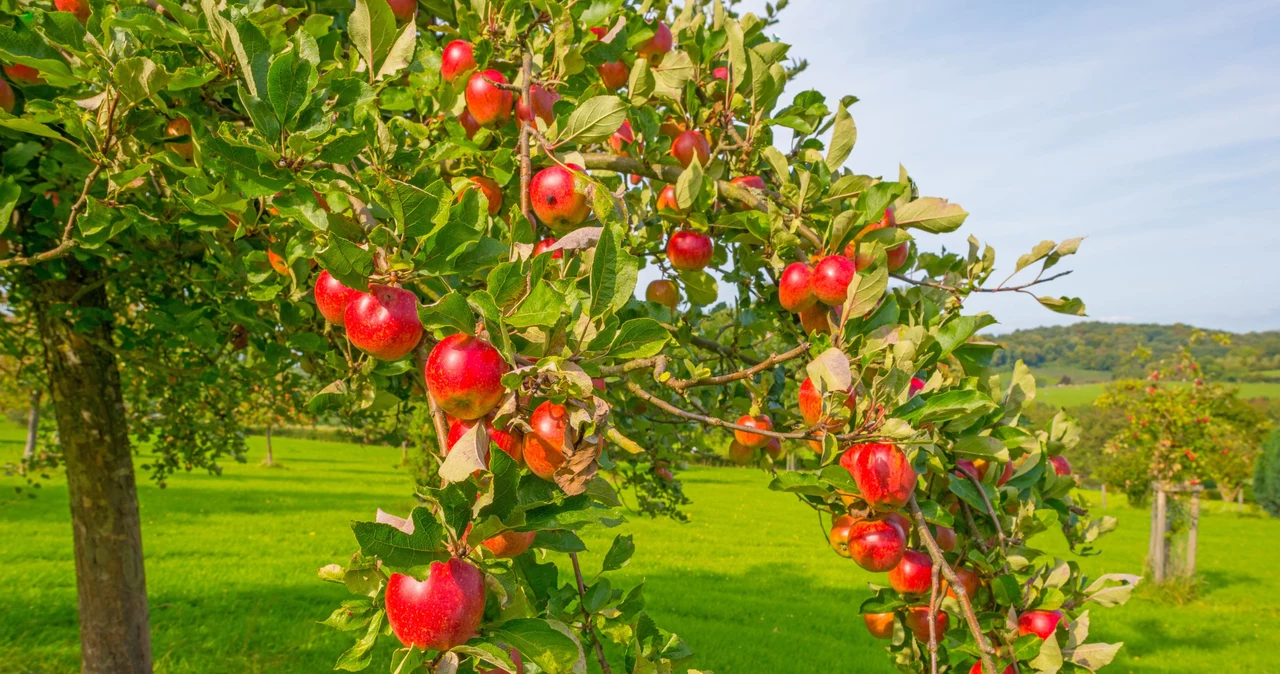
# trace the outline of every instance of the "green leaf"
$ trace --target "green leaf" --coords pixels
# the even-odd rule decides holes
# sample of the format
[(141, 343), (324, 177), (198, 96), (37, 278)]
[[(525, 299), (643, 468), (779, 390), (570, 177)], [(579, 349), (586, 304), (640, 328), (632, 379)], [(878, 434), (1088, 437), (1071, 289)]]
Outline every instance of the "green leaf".
[(876, 307), (886, 291), (889, 277), (887, 265), (881, 264), (875, 266), (868, 272), (864, 274), (858, 274), (855, 278), (857, 285), (846, 303), (844, 314), (845, 320), (861, 317), (869, 313)]
[(518, 328), (529, 327), (537, 325), (546, 326), (554, 326), (566, 309), (566, 304), (564, 295), (557, 291), (550, 283), (539, 281), (514, 314), (506, 318), (507, 324)]
[(332, 235), (326, 247), (317, 251), (316, 256), (321, 266), (340, 282), (351, 288), (367, 292), (369, 275), (374, 271), (373, 259), (370, 252), (345, 239)]
[(1051, 638), (1044, 640), (1037, 656), (1027, 664), (1039, 673), (1053, 674), (1061, 668), (1063, 663), (1063, 657), (1056, 636), (1051, 636)]
[[(971, 480), (966, 477), (951, 476), (948, 483), (949, 490), (976, 510), (985, 513), (987, 509), (978, 486)], [(988, 492), (986, 496), (994, 502), (993, 494)], [(982, 491), (988, 491), (989, 487), (983, 484)]]
[(677, 181), (675, 188), (677, 204), (681, 210), (687, 210), (691, 208), (702, 190), (703, 186), (703, 171), (699, 159), (695, 156), (686, 169), (682, 172)]
[(247, 14), (240, 14), (231, 23), (234, 30), (228, 34), (232, 41), (234, 50), (241, 67), (247, 89), (252, 96), (260, 99), (267, 94), (268, 86), (267, 81), (271, 58), (273, 53), (270, 43), (262, 32), (250, 19)]
[(14, 182), (6, 181), (0, 183), (0, 235), (4, 232), (10, 224), (13, 211), (21, 194), (21, 187)]
[(956, 454), (1007, 463), (1010, 459), (1007, 449), (1004, 444), (997, 439), (990, 436), (978, 435), (965, 435), (957, 439), (954, 444), (953, 450)]
[(0, 117), (0, 127), (4, 127), (12, 130), (37, 136), (61, 140), (64, 138), (54, 130), (43, 124), (24, 118), (20, 118)]
[(171, 77), (163, 67), (157, 65), (146, 57), (131, 57), (118, 61), (112, 70), (112, 78), (124, 98), (131, 103), (141, 101), (166, 88)]
[(413, 525), (413, 533), (407, 533), (394, 525), (384, 523), (355, 521), (351, 525), (356, 538), (365, 553), (376, 556), (389, 566), (399, 568), (406, 568), (425, 565), (446, 558), (448, 554), (443, 526), (436, 520), (429, 507), (420, 506), (414, 508), (409, 518)]
[(651, 68), (655, 78), (655, 93), (671, 100), (678, 100), (682, 99), (686, 85), (691, 81), (695, 74), (696, 68), (690, 56), (682, 50), (675, 50), (664, 55), (660, 64)]
[(835, 119), (832, 136), (825, 163), (829, 170), (834, 173), (839, 170), (853, 149), (857, 136), (857, 129), (844, 101), (841, 101)]
[(569, 117), (562, 132), (556, 141), (556, 145), (571, 142), (586, 144), (607, 140), (621, 125), (626, 119), (626, 103), (617, 96), (606, 95), (590, 98), (580, 104)]
[(521, 618), (507, 621), (493, 630), (492, 635), (495, 641), (509, 645), (519, 651), (523, 657), (530, 659), (549, 674), (572, 674), (581, 652), (580, 647), (575, 640), (555, 628), (546, 620), (527, 618)]
[(647, 58), (637, 58), (630, 72), (628, 86), (628, 95), (632, 105), (641, 106), (646, 104), (654, 93), (656, 81)]
[(1090, 671), (1095, 672), (1111, 663), (1121, 647), (1123, 646), (1123, 642), (1113, 644), (1099, 643), (1082, 644), (1070, 652), (1067, 660)]
[(282, 125), (289, 127), (310, 98), (311, 91), (315, 88), (318, 78), (311, 63), (301, 58), (292, 50), (275, 57), (269, 70), (267, 84), (267, 97)]
[(924, 423), (946, 421), (970, 414), (984, 414), (995, 410), (999, 406), (986, 395), (976, 390), (958, 390), (931, 395), (925, 401), (924, 405), (906, 414), (904, 418), (918, 425)]
[(830, 495), (831, 489), (820, 482), (818, 476), (812, 473), (788, 471), (779, 473), (768, 485), (770, 490), (824, 497)]
[(501, 313), (493, 299), (487, 291), (476, 291), (466, 296), (468, 304), (483, 318), (491, 342), (503, 355), (508, 362), (512, 362), (512, 348), (507, 329)]
[(606, 554), (602, 566), (602, 573), (625, 567), (635, 552), (635, 547), (632, 535), (616, 535), (609, 550)]
[(706, 306), (715, 303), (718, 297), (718, 284), (715, 278), (703, 269), (695, 271), (682, 271), (679, 276), (687, 298), (693, 305)]
[(360, 671), (366, 668), (371, 663), (372, 657), (371, 650), (382, 628), (382, 623), (385, 612), (380, 610), (374, 614), (364, 635), (348, 650), (341, 655), (335, 664), (334, 669), (348, 671)]
[(400, 33), (399, 36), (389, 49), (384, 60), (378, 70), (377, 79), (382, 80), (392, 78), (401, 70), (409, 65), (413, 60), (416, 45), (417, 25), (413, 22), (408, 22)]
[(1082, 316), (1086, 315), (1086, 309), (1085, 305), (1081, 299), (1068, 297), (1064, 296), (1056, 298), (1047, 296), (1041, 296), (1036, 298), (1041, 305), (1057, 313), (1069, 315)]
[(897, 225), (904, 228), (916, 228), (932, 233), (944, 233), (956, 230), (963, 224), (968, 214), (963, 208), (958, 205), (936, 197), (924, 197), (910, 202), (898, 208), (894, 214)]
[(941, 358), (944, 358), (980, 330), (996, 323), (995, 318), (984, 312), (977, 315), (958, 316), (950, 320), (937, 331), (936, 338), (941, 348)]
[(348, 29), (349, 37), (356, 51), (364, 60), (368, 71), (373, 71), (389, 51), (397, 38), (395, 18), (386, 0), (356, 0), (355, 10), (351, 13)]
[(629, 301), (634, 294), (639, 271), (639, 260), (622, 247), (619, 233), (614, 226), (604, 226), (595, 248), (589, 282), (590, 290), (589, 314), (593, 317), (603, 316), (611, 311), (617, 311)]
[(1044, 258), (1054, 251), (1056, 245), (1055, 241), (1045, 240), (1038, 244), (1028, 253), (1021, 255), (1018, 259), (1016, 264), (1015, 271), (1020, 271), (1030, 265)]
[(649, 318), (637, 318), (626, 321), (622, 326), (619, 333), (610, 347), (610, 356), (616, 359), (632, 359), (647, 358), (659, 354), (672, 335), (656, 320)]

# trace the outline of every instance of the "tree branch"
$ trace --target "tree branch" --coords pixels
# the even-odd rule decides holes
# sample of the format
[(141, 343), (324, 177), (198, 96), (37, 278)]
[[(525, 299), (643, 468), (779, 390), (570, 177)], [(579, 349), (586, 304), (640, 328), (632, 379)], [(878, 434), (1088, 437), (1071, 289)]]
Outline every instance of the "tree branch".
[(680, 380), (674, 379), (667, 381), (666, 385), (678, 391), (682, 391), (699, 386), (713, 386), (720, 385), (749, 378), (760, 372), (800, 356), (807, 352), (810, 346), (809, 342), (802, 342), (800, 345), (784, 353), (772, 355), (768, 358), (745, 369), (733, 373), (690, 380)]
[(77, 245), (72, 237), (77, 217), (81, 211), (87, 205), (89, 193), (95, 181), (103, 169), (103, 164), (97, 164), (86, 177), (79, 198), (73, 203), (58, 244), (53, 248), (29, 257), (14, 257), (6, 259), (0, 259), (0, 268), (12, 266), (29, 266), (42, 262), (60, 257), (68, 252)]
[(958, 294), (977, 292), (984, 293), (1015, 292), (1022, 292), (1033, 286), (1045, 283), (1069, 275), (1072, 270), (1067, 270), (1049, 277), (1039, 278), (1025, 284), (1017, 286), (986, 288), (977, 287), (965, 288), (929, 281), (912, 279), (902, 274), (890, 273), (891, 277), (913, 285), (932, 288)]
[(690, 412), (677, 407), (643, 389), (640, 385), (628, 379), (625, 383), (627, 390), (671, 414), (712, 426), (783, 439), (798, 440), (821, 440), (821, 436), (813, 435), (805, 431), (795, 432), (781, 432), (744, 426), (717, 418)]
[(921, 540), (925, 545), (935, 567), (940, 567), (942, 575), (946, 578), (962, 609), (966, 623), (978, 644), (983, 670), (986, 674), (997, 674), (991, 657), (991, 648), (984, 635), (966, 591), (954, 571), (946, 561), (942, 551), (929, 531), (926, 521), (918, 505), (913, 493), (908, 503)]
[(610, 666), (603, 652), (600, 640), (585, 604), (585, 588), (577, 554), (572, 552), (568, 554), (572, 561), (584, 624), (592, 639), (597, 659), (604, 674), (612, 674)]
[[(531, 229), (536, 233), (536, 227), (530, 211), (529, 193), (531, 178), (531, 166), (529, 137), (532, 129), (531, 119), (527, 121), (521, 120), (520, 125), (519, 150), (520, 154), (520, 208)], [(522, 95), (532, 111), (531, 83), (532, 57), (525, 44), (521, 68), (522, 88)]]

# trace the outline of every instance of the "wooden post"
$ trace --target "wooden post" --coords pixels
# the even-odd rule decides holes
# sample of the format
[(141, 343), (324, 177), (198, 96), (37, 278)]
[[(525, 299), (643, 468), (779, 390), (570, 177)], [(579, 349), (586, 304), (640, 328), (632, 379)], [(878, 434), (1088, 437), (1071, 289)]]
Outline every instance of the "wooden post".
[[(1153, 495), (1150, 506), (1149, 547), (1147, 560), (1154, 572), (1156, 561), (1156, 543), (1159, 536), (1159, 532), (1157, 528), (1157, 498)], [(1159, 493), (1159, 488), (1158, 484), (1153, 484), (1152, 488), (1154, 492)]]
[(786, 470), (789, 472), (794, 472), (796, 468), (796, 457), (795, 452), (787, 452)]
[(1107, 507), (1107, 492), (1106, 485), (1104, 482), (1101, 486), (1101, 496), (1100, 509), (1105, 510)]
[(1162, 583), (1165, 579), (1167, 548), (1165, 540), (1167, 528), (1167, 495), (1163, 484), (1157, 486), (1156, 499), (1156, 515), (1153, 536), (1153, 544), (1155, 548), (1155, 554), (1153, 560), (1156, 585)]
[(1194, 576), (1196, 561), (1200, 488), (1196, 487), (1191, 491), (1190, 502), (1189, 525), (1185, 558), (1184, 576), (1189, 578)]
[(1237, 491), (1237, 512), (1244, 512), (1244, 504), (1243, 493), (1244, 489), (1242, 484)]
[(272, 425), (268, 423), (265, 430), (265, 442), (266, 452), (265, 465), (268, 467), (273, 467), (274, 463), (272, 443)]

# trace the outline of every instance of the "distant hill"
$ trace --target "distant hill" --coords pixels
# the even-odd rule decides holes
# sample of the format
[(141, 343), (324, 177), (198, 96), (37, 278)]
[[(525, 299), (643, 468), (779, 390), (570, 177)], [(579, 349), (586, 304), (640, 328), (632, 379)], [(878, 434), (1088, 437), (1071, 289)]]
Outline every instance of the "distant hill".
[[(1035, 369), (1040, 379), (1066, 383), (1095, 383), (1125, 376), (1142, 376), (1148, 368), (1135, 354), (1140, 348), (1150, 351), (1150, 360), (1158, 360), (1176, 352), (1198, 328), (1181, 324), (1169, 325), (1084, 322), (1066, 326), (1045, 327), (987, 336), (990, 340), (1003, 344), (1006, 348), (996, 354), (996, 364), (1007, 366), (1020, 359)], [(1210, 377), (1227, 381), (1250, 382), (1280, 382), (1280, 331), (1242, 333), (1204, 330), (1208, 334), (1224, 337), (1228, 343), (1222, 344), (1213, 339), (1202, 339), (1192, 350)]]

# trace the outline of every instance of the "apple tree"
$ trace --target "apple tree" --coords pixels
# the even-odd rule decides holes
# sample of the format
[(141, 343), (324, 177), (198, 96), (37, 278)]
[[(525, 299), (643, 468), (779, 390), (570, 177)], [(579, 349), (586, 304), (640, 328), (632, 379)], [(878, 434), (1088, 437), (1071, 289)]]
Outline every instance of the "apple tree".
[[(623, 523), (621, 486), (636, 490), (649, 514), (675, 514), (684, 498), (672, 468), (708, 434), (724, 434), (732, 459), (775, 469), (772, 485), (832, 521), (827, 544), (866, 569), (889, 574), (858, 612), (903, 671), (1092, 671), (1108, 663), (1119, 646), (1088, 642), (1089, 603), (1106, 607), (1127, 599), (1136, 577), (1087, 578), (1077, 565), (1035, 547), (1035, 537), (1058, 530), (1082, 553), (1115, 522), (1093, 519), (1069, 494), (1075, 483), (1061, 455), (1079, 435), (1064, 417), (1036, 430), (1021, 415), (1036, 386), (1021, 363), (1007, 379), (989, 366), (997, 346), (975, 336), (995, 319), (963, 311), (971, 293), (1027, 294), (1052, 311), (1083, 314), (1081, 300), (1037, 294), (1080, 241), (1042, 242), (1015, 263), (1034, 278), (993, 282), (995, 251), (971, 236), (967, 252), (926, 249), (930, 236), (956, 231), (968, 217), (960, 206), (922, 193), (905, 169), (886, 179), (844, 168), (857, 137), (850, 95), (833, 102), (814, 90), (783, 96), (800, 63), (769, 33), (777, 8), (760, 17), (717, 2), (359, 0), (305, 4), (63, 1), (58, 12), (12, 0), (0, 15), (0, 60), (16, 93), (0, 118), (6, 153), (0, 192), (1, 279), (12, 313), (33, 318), (43, 349), (73, 500), (86, 672), (150, 671), (144, 580), (128, 433), (155, 446), (154, 477), (243, 453), (235, 410), (265, 378), (314, 381), (311, 413), (375, 414), (410, 406), (435, 447), (418, 477), (421, 506), (351, 524), (359, 550), (319, 574), (353, 593), (325, 622), (355, 636), (338, 669), (369, 667), (379, 638), (398, 641), (391, 671), (586, 671), (674, 671), (693, 651), (645, 613), (643, 592), (610, 579), (636, 552), (629, 536), (616, 535), (599, 568), (582, 568), (580, 530)], [(776, 472), (773, 460), (805, 453), (807, 469)], [(635, 297), (641, 270), (660, 276)]]

